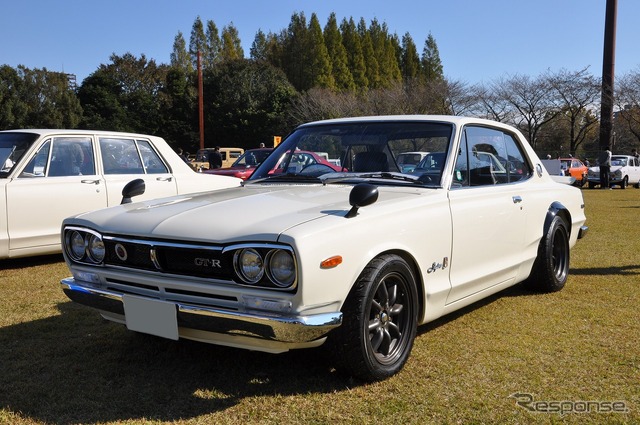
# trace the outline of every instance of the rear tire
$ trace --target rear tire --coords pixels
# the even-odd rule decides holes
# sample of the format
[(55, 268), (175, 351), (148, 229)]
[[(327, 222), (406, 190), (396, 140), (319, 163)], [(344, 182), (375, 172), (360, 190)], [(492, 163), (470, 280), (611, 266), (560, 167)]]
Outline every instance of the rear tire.
[(570, 256), (568, 232), (567, 226), (562, 218), (556, 215), (553, 219), (549, 228), (540, 243), (537, 257), (535, 261), (529, 278), (524, 283), (526, 288), (540, 292), (555, 292), (561, 290), (565, 285), (568, 276)]
[(331, 333), (327, 342), (330, 353), (338, 368), (362, 380), (371, 382), (385, 379), (400, 371), (409, 357), (416, 334), (418, 310), (416, 282), (411, 268), (400, 256), (385, 254), (371, 261), (363, 271), (351, 291), (343, 307), (343, 324)]

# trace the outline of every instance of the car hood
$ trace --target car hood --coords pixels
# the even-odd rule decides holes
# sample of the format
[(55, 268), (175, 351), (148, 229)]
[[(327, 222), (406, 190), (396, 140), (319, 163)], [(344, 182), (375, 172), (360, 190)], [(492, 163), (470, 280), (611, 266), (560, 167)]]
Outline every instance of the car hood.
[[(306, 222), (328, 216), (345, 216), (350, 209), (349, 195), (353, 185), (288, 185), (284, 186), (268, 185), (247, 185), (243, 187), (153, 200), (123, 205), (87, 213), (65, 220), (67, 224), (85, 225), (105, 233), (114, 233), (135, 236), (225, 243), (230, 241), (257, 240), (274, 241), (288, 229)], [(378, 201), (365, 209), (379, 208), (390, 202), (398, 202), (400, 198), (413, 197), (434, 191), (429, 189), (403, 188), (381, 188)]]

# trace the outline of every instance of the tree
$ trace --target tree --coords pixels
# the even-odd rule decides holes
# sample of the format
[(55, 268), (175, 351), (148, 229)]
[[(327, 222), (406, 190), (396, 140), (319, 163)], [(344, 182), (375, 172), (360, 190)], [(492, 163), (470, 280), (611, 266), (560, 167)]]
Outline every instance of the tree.
[(595, 107), (600, 95), (601, 86), (593, 76), (589, 74), (586, 68), (579, 71), (571, 72), (566, 70), (562, 70), (556, 73), (547, 73), (548, 81), (558, 98), (556, 106), (559, 112), (559, 116), (567, 121), (569, 132), (567, 138), (570, 154), (575, 155), (577, 150), (589, 137), (593, 137), (598, 123), (598, 118), (595, 114)]
[(354, 80), (348, 65), (348, 59), (346, 50), (342, 42), (342, 36), (338, 28), (335, 13), (331, 13), (325, 26), (323, 35), (328, 54), (332, 61), (332, 73), (336, 88), (340, 91), (351, 91), (355, 90), (355, 85)]
[(531, 145), (536, 149), (538, 142), (538, 135), (541, 129), (549, 122), (554, 119), (559, 112), (554, 102), (553, 88), (545, 78), (540, 77), (533, 79), (528, 76), (516, 75), (506, 79), (499, 79), (493, 83), (492, 88), (498, 102), (505, 101), (509, 107), (510, 113), (507, 118), (526, 135)]
[(27, 117), (29, 106), (22, 97), (24, 81), (15, 69), (7, 65), (2, 65), (0, 68), (0, 128), (4, 129), (28, 127)]
[(58, 72), (51, 72), (46, 69), (31, 69), (18, 65), (18, 75), (22, 82), (19, 86), (18, 96), (27, 108), (23, 123), (27, 126), (38, 128), (76, 128), (82, 117), (82, 109), (74, 91), (70, 88), (68, 79), (66, 74)]
[(197, 58), (199, 51), (202, 56), (207, 49), (207, 40), (204, 29), (204, 26), (199, 15), (194, 22), (192, 26), (189, 47), (189, 52), (194, 69), (197, 68)]
[(238, 31), (232, 23), (223, 28), (221, 40), (221, 44), (220, 57), (221, 61), (244, 59), (244, 53), (239, 36)]
[(638, 144), (640, 144), (640, 67), (618, 79), (618, 86), (615, 97), (618, 107), (618, 111), (615, 117), (614, 124), (616, 131), (616, 139), (617, 149), (622, 150), (630, 150), (634, 148), (638, 149)]
[(194, 69), (192, 64), (190, 58), (189, 54), (186, 49), (186, 43), (184, 38), (182, 32), (178, 32), (178, 33), (174, 39), (173, 50), (170, 56), (170, 63), (171, 67), (183, 69), (182, 70), (187, 73), (190, 72)]
[(421, 72), (421, 67), (419, 55), (418, 55), (416, 46), (410, 34), (406, 32), (402, 39), (401, 60), (400, 66), (403, 78), (406, 81), (410, 81), (418, 78)]
[(308, 88), (315, 87), (335, 89), (336, 85), (332, 72), (332, 61), (327, 49), (317, 15), (313, 12), (309, 24), (309, 31), (308, 46), (311, 60), (309, 65), (310, 77)]
[(286, 112), (296, 93), (283, 72), (267, 63), (241, 59), (237, 60), (223, 62), (212, 71), (205, 75), (205, 134), (207, 146), (221, 145), (247, 148), (256, 147), (260, 142), (272, 143), (272, 135), (286, 135), (291, 128), (285, 120)]
[(427, 81), (440, 80), (444, 79), (443, 71), (443, 67), (440, 59), (439, 52), (435, 39), (430, 32), (424, 46), (422, 57), (422, 67), (424, 74), (424, 76)]
[(161, 130), (161, 120), (159, 96), (165, 85), (168, 65), (157, 66), (154, 60), (147, 60), (143, 54), (139, 59), (129, 52), (122, 56), (112, 55), (110, 58), (112, 63), (100, 65), (99, 69), (87, 78), (80, 89), (78, 95), (85, 112), (83, 123), (83, 128), (92, 128), (158, 134)]
[(381, 81), (379, 65), (374, 49), (374, 47), (370, 33), (367, 29), (366, 24), (363, 18), (361, 18), (358, 24), (357, 28), (361, 43), (363, 55), (365, 59), (366, 78), (368, 83), (368, 87), (372, 89), (377, 88), (381, 86)]
[(352, 75), (356, 87), (360, 89), (368, 89), (368, 80), (366, 74), (366, 67), (361, 40), (359, 35), (353, 18), (348, 21), (344, 18), (340, 27), (342, 37), (342, 41), (346, 51), (348, 67)]
[(206, 40), (206, 44), (203, 48), (203, 69), (210, 69), (221, 60), (222, 41), (219, 35), (217, 26), (212, 20), (208, 20), (205, 34)]
[(269, 56), (268, 55), (268, 42), (266, 36), (262, 30), (258, 30), (254, 38), (254, 40), (250, 49), (250, 58), (257, 61), (267, 61)]

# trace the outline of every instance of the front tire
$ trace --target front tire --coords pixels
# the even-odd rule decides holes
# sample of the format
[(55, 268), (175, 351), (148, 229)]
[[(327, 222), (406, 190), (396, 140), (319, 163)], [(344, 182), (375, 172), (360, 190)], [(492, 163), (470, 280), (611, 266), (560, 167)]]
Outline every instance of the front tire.
[(372, 260), (363, 271), (351, 291), (343, 307), (343, 324), (330, 335), (328, 344), (338, 368), (365, 381), (377, 381), (385, 379), (400, 371), (409, 357), (416, 334), (418, 310), (416, 282), (411, 267), (400, 256), (387, 254)]
[(563, 219), (556, 215), (553, 219), (549, 228), (540, 243), (537, 257), (535, 261), (529, 278), (524, 282), (526, 287), (531, 290), (542, 292), (555, 292), (561, 290), (565, 285), (568, 276), (570, 256), (569, 242), (567, 226)]
[(621, 182), (620, 184), (620, 188), (622, 189), (626, 189), (628, 185), (628, 176), (625, 176)]

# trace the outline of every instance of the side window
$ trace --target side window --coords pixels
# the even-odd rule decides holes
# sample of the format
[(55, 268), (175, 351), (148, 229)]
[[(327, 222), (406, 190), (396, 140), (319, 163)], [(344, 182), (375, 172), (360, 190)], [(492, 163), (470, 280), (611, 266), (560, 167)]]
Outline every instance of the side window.
[(140, 156), (134, 139), (109, 138), (100, 138), (100, 150), (105, 174), (144, 174), (144, 170)]
[(143, 140), (137, 140), (138, 145), (142, 158), (143, 164), (147, 174), (161, 174), (168, 173), (168, 169), (159, 156), (155, 151), (151, 145), (149, 141)]
[(462, 138), (455, 165), (452, 188), (475, 186), (482, 186), (511, 183), (528, 178), (531, 174), (531, 168), (525, 159), (521, 146), (513, 136), (496, 129), (469, 126), (464, 129)]
[(47, 140), (39, 149), (29, 162), (20, 175), (20, 178), (27, 177), (45, 177), (48, 170), (49, 156), (50, 149), (51, 145), (51, 140)]
[(53, 177), (83, 175), (95, 175), (95, 166), (92, 141), (90, 137), (57, 137), (52, 140), (48, 140), (34, 156), (21, 175), (21, 177), (46, 176)]

